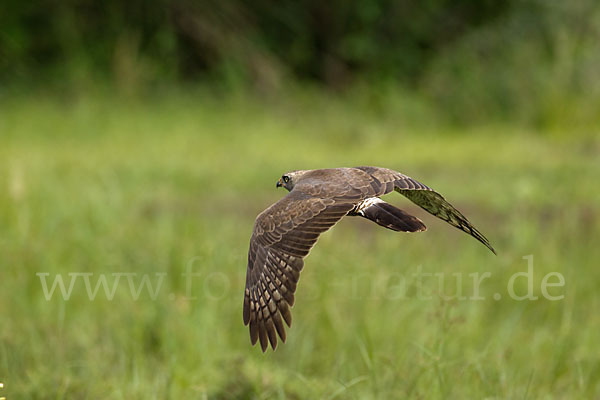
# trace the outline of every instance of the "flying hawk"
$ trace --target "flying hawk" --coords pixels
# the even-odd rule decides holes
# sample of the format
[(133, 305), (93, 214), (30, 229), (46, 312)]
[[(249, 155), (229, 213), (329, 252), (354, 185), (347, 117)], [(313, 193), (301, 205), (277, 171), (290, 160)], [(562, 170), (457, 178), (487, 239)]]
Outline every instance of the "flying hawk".
[(259, 339), (263, 353), (267, 349), (269, 341), (274, 350), (277, 345), (277, 333), (284, 343), (286, 336), (283, 321), (291, 327), (290, 307), (294, 304), (294, 292), (306, 257), (321, 233), (325, 232), (346, 215), (363, 217), (394, 231), (413, 232), (423, 231), (427, 228), (421, 220), (383, 201), (379, 197), (395, 190), (428, 212), (474, 237), (496, 254), (488, 240), (456, 209), (437, 192), (412, 178), (390, 169), (366, 166), (353, 168), (343, 168), (293, 171), (285, 174), (277, 181), (276, 187), (284, 186), (290, 193), (262, 212), (256, 219), (250, 242), (243, 310), (244, 325), (249, 325), (250, 336), (253, 346)]

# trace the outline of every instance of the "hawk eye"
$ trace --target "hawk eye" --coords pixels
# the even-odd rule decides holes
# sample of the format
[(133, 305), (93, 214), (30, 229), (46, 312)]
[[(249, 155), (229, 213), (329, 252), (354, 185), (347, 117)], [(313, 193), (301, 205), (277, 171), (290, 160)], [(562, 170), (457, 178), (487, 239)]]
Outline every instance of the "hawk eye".
[(284, 183), (288, 183), (289, 181), (289, 177), (287, 176), (282, 176), (282, 180), (283, 178)]

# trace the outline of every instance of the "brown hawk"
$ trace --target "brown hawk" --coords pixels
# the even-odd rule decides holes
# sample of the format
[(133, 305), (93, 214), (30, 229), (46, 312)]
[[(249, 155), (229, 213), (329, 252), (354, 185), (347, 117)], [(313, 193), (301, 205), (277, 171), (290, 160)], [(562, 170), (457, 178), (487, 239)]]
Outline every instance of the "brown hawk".
[(285, 174), (279, 179), (276, 186), (285, 188), (290, 192), (285, 197), (262, 212), (256, 219), (250, 242), (243, 310), (244, 325), (249, 325), (250, 336), (253, 346), (259, 339), (263, 353), (267, 348), (269, 342), (274, 350), (277, 345), (277, 334), (285, 343), (286, 337), (283, 321), (290, 327), (292, 321), (290, 308), (294, 303), (294, 295), (304, 260), (320, 235), (347, 215), (364, 217), (382, 226), (395, 231), (412, 232), (423, 231), (427, 228), (421, 220), (383, 201), (378, 197), (395, 190), (430, 213), (474, 237), (496, 254), (488, 240), (456, 209), (441, 195), (425, 185), (390, 168), (364, 167), (292, 171)]

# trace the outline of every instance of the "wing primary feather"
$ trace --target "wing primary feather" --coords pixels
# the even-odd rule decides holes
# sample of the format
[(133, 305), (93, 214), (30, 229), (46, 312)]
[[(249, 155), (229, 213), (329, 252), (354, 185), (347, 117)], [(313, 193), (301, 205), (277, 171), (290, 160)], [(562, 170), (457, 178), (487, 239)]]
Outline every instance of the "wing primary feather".
[(285, 322), (288, 326), (289, 327), (291, 327), (292, 323), (292, 316), (289, 307), (288, 307), (284, 309), (286, 310), (281, 310), (281, 314)]
[(249, 322), (249, 327), (251, 343), (254, 346), (256, 343), (258, 339), (258, 330), (257, 321), (254, 320)]
[(277, 336), (275, 327), (272, 318), (270, 318), (265, 321), (265, 327), (267, 332), (268, 338), (269, 341), (273, 350), (275, 350), (277, 346)]
[(268, 346), (268, 342), (266, 330), (264, 322), (261, 318), (258, 322), (258, 329), (260, 345), (263, 353), (265, 352)]
[(246, 287), (244, 296), (243, 311), (243, 317), (244, 325), (248, 325), (248, 324), (250, 320), (250, 304), (249, 291), (248, 287)]
[[(281, 317), (279, 313), (275, 313), (272, 317), (273, 317), (273, 322), (279, 336), (284, 344), (286, 341), (286, 334)], [(281, 310), (280, 307), (279, 310)]]

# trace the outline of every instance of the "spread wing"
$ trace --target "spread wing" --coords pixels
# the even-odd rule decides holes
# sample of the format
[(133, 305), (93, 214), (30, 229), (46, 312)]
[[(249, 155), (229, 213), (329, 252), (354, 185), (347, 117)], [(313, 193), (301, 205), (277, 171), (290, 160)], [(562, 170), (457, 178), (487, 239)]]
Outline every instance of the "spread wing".
[(472, 236), (482, 243), (495, 254), (496, 254), (488, 239), (472, 225), (464, 215), (450, 204), (443, 196), (425, 185), (399, 172), (384, 168), (370, 167), (356, 167), (369, 174), (373, 179), (372, 185), (378, 196), (388, 193), (394, 190), (400, 193), (419, 206), (428, 212)]
[(243, 310), (244, 323), (249, 326), (251, 341), (253, 345), (259, 340), (264, 353), (269, 343), (274, 350), (277, 345), (277, 335), (285, 342), (286, 336), (283, 320), (290, 327), (292, 319), (289, 308), (294, 304), (294, 294), (303, 264), (303, 259), (315, 244), (320, 234), (326, 231), (352, 210), (356, 204), (372, 192), (367, 178), (362, 182), (355, 182), (351, 185), (346, 182), (337, 182), (327, 186), (326, 194), (320, 187), (318, 194), (294, 189), (285, 197), (267, 209), (257, 217), (250, 243)]

